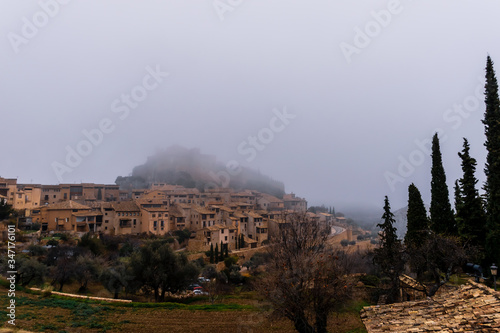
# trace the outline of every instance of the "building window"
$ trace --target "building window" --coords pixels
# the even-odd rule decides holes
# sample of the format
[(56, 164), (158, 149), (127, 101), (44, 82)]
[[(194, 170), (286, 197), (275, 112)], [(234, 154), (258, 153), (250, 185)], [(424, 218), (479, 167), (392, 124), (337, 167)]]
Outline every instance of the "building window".
[(152, 214), (153, 219), (155, 216), (156, 218), (156, 214)]

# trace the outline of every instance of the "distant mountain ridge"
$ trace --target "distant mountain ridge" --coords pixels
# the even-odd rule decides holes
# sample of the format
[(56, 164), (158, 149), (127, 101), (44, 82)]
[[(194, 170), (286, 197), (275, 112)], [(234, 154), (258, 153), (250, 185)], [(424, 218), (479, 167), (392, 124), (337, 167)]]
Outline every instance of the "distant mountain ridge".
[[(404, 206), (406, 207), (401, 208), (393, 212), (396, 222), (394, 226), (397, 228), (397, 232), (398, 238), (403, 239), (406, 233), (407, 229), (407, 216), (408, 206)], [(429, 206), (425, 204), (425, 208), (428, 216), (429, 216)]]
[(147, 158), (146, 163), (133, 168), (132, 174), (126, 177), (118, 176), (115, 182), (123, 190), (148, 188), (151, 183), (166, 183), (176, 185), (181, 185), (187, 188), (196, 188), (202, 191), (208, 188), (221, 187), (227, 187), (237, 190), (250, 189), (270, 194), (282, 198), (285, 191), (284, 184), (249, 168), (240, 167), (236, 170), (228, 170), (225, 164), (217, 161), (215, 156), (201, 153), (197, 148), (190, 149), (176, 145), (158, 152), (154, 155)]

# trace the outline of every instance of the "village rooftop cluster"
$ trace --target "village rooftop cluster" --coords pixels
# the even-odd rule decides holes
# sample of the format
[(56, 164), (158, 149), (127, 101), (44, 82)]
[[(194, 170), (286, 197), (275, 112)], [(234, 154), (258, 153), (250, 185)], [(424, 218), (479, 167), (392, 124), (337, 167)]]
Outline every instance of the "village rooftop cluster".
[(334, 223), (343, 222), (343, 217), (335, 218), (333, 214), (307, 212), (307, 201), (293, 194), (285, 194), (282, 199), (253, 190), (235, 191), (229, 188), (218, 188), (201, 192), (196, 189), (162, 183), (151, 183), (148, 189), (140, 189), (127, 191), (121, 190), (118, 185), (109, 185), (88, 183), (51, 185), (18, 184), (16, 179), (0, 178), (0, 200), (4, 200), (20, 214), (18, 228), (23, 229), (29, 228), (34, 224), (39, 224), (41, 232), (54, 233), (66, 232), (81, 235), (88, 232), (115, 235), (131, 234), (136, 235), (143, 234), (164, 235), (174, 231), (188, 229), (191, 233), (191, 238), (188, 243), (188, 251), (208, 251), (211, 245), (223, 244), (231, 250), (237, 249), (239, 239), (243, 238), (245, 244), (250, 247), (257, 247), (265, 244), (272, 235), (277, 233), (285, 213), (298, 212), (306, 213), (308, 217), (330, 226)]

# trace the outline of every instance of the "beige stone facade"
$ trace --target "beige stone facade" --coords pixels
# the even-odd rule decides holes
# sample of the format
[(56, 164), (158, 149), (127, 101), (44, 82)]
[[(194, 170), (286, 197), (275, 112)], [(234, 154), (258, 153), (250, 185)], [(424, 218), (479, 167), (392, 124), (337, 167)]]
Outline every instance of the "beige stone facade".
[[(244, 236), (247, 244), (252, 247), (259, 246), (268, 241), (273, 230), (277, 232), (287, 203), (299, 211), (307, 207), (306, 201), (291, 194), (283, 200), (270, 195), (248, 190), (237, 192), (228, 188), (217, 188), (201, 192), (196, 189), (190, 189), (180, 186), (154, 182), (149, 189), (120, 191), (117, 185), (94, 184), (90, 183), (50, 185), (18, 185), (16, 180), (0, 178), (0, 199), (12, 202), (18, 198), (17, 207), (37, 207), (32, 221), (41, 223), (43, 231), (92, 232), (116, 235), (145, 233), (159, 235), (165, 235), (177, 230), (189, 229), (192, 233), (191, 247), (205, 249), (213, 244), (222, 242), (235, 250), (238, 237)], [(313, 216), (328, 223), (332, 218), (329, 214)]]
[(307, 210), (307, 202), (305, 199), (297, 197), (294, 193), (290, 193), (292, 194), (285, 194), (283, 198), (284, 205), (284, 209), (298, 212), (306, 212)]
[(43, 206), (40, 210), (40, 214), (35, 217), (36, 222), (41, 223), (41, 231), (65, 231), (84, 232), (95, 231), (98, 229), (96, 218), (99, 215), (89, 207), (70, 200), (59, 203)]

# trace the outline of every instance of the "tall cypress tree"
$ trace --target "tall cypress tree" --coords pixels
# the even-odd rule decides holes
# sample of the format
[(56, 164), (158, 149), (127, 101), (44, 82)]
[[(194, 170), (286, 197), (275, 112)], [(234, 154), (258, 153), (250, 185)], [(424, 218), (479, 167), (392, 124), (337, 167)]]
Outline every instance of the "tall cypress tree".
[(459, 185), (459, 180), (455, 180), (454, 190), (455, 210), (456, 211), (455, 215), (455, 219), (457, 224), (457, 228), (459, 229), (459, 236), (460, 234), (460, 225), (463, 223), (462, 218), (463, 203), (463, 196), (460, 184)]
[(213, 243), (211, 243), (210, 250), (210, 263), (213, 264), (215, 262), (214, 257), (214, 252)]
[(459, 235), (463, 242), (478, 247), (483, 247), (485, 242), (486, 232), (485, 226), (486, 222), (486, 217), (484, 212), (482, 200), (476, 188), (477, 180), (475, 176), (476, 167), (477, 163), (475, 159), (471, 157), (469, 152), (470, 148), (468, 141), (464, 137), (463, 151), (458, 153), (462, 161), (462, 166), (463, 176), (458, 182), (459, 188), (455, 190), (455, 194), (457, 223)]
[(216, 244), (215, 248), (214, 257), (215, 263), (218, 263), (220, 258), (219, 257), (219, 253), (218, 244)]
[(432, 145), (431, 193), (431, 203), (430, 208), (431, 222), (430, 224), (431, 230), (438, 234), (454, 236), (452, 235), (457, 235), (456, 223), (449, 199), (449, 193), (446, 181), (446, 177), (442, 162), (442, 158), (440, 150), (438, 135), (437, 133), (433, 136)]
[(400, 242), (397, 237), (396, 231), (398, 231), (394, 225), (395, 221), (394, 215), (391, 211), (389, 200), (387, 196), (385, 196), (384, 205), (384, 213), (382, 217), (383, 222), (376, 225), (382, 230), (381, 239), (380, 243), (382, 248), (386, 248), (391, 249), (395, 247)]
[(0, 221), (4, 219), (8, 219), (13, 212), (13, 210), (11, 205), (7, 204), (6, 200), (0, 200)]
[(374, 263), (381, 269), (382, 273), (390, 279), (391, 285), (387, 299), (390, 302), (398, 301), (399, 297), (399, 277), (404, 268), (404, 263), (402, 255), (402, 248), (401, 241), (397, 238), (396, 229), (394, 226), (395, 220), (394, 215), (391, 211), (388, 197), (385, 195), (384, 213), (382, 217), (383, 222), (377, 225), (381, 230), (380, 247), (375, 250)]
[(429, 222), (424, 204), (420, 192), (416, 186), (413, 183), (409, 185), (408, 192), (409, 197), (408, 201), (407, 222), (407, 231), (405, 237), (405, 242), (406, 246), (413, 248), (417, 247), (424, 243), (429, 229)]
[(487, 156), (485, 170), (486, 178), (486, 182), (485, 186), (487, 202), (486, 208), (487, 212), (487, 229), (488, 233), (486, 237), (486, 257), (488, 261), (500, 262), (500, 104), (498, 92), (498, 85), (491, 58), (488, 55), (486, 67), (485, 100), (486, 108), (483, 123), (485, 126), (485, 133), (486, 137), (485, 146), (487, 150)]

